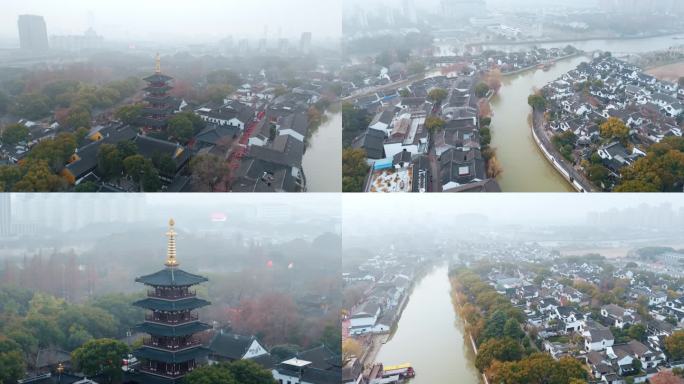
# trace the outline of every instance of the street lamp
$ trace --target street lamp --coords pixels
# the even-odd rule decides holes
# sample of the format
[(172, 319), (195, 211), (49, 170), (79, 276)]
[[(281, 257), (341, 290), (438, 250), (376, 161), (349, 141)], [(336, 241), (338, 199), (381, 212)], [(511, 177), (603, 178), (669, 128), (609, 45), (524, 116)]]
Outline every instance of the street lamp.
[(57, 371), (59, 375), (59, 379), (58, 377), (59, 383), (61, 383), (61, 376), (64, 371), (64, 367), (62, 363), (59, 363), (57, 367)]

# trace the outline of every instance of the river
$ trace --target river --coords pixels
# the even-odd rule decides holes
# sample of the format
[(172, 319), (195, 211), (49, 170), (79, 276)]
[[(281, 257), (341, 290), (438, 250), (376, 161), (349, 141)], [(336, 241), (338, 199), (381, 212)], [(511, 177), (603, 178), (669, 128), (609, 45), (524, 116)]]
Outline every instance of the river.
[(483, 45), (483, 49), (492, 49), (506, 51), (515, 51), (528, 50), (534, 47), (548, 48), (561, 47), (571, 45), (585, 52), (592, 52), (597, 50), (608, 51), (614, 54), (619, 55), (635, 53), (641, 53), (653, 51), (666, 50), (671, 47), (684, 44), (684, 34), (637, 39), (602, 39), (552, 43), (522, 44), (497, 44)]
[[(491, 100), (492, 112), (492, 146), (497, 149), (497, 157), (503, 169), (503, 174), (498, 178), (503, 192), (559, 192), (574, 191), (542, 155), (532, 137), (530, 122), (530, 108), (527, 103), (527, 99), (530, 94), (574, 68), (583, 61), (587, 61), (588, 57), (576, 57), (558, 62), (547, 72), (535, 69), (517, 75), (504, 77), (502, 87), (497, 95)], [(570, 43), (580, 49), (587, 51), (601, 49), (623, 54), (665, 49), (670, 46), (684, 44), (683, 40), (673, 40), (672, 36), (655, 38), (620, 40), (594, 40)], [(506, 46), (498, 45), (487, 48), (506, 49), (524, 49), (530, 46), (512, 45)], [(562, 47), (569, 43), (546, 43), (538, 46), (551, 47)]]
[(445, 383), (476, 384), (480, 383), (480, 376), (474, 365), (474, 354), (469, 344), (469, 339), (464, 338), (464, 325), (455, 313), (450, 294), (451, 287), (448, 277), (448, 267), (442, 266), (433, 269), (415, 286), (392, 337), (381, 349), (376, 357), (376, 361), (388, 365), (411, 362), (417, 374), (410, 384), (440, 384)]
[(561, 177), (557, 170), (543, 157), (532, 136), (530, 117), (531, 110), (527, 102), (528, 96), (533, 93), (534, 89), (540, 89), (545, 85), (559, 77), (587, 59), (582, 57), (577, 57), (556, 63), (549, 71), (533, 70), (516, 75), (503, 78), (503, 84), (498, 94), (491, 100), (492, 114), (492, 147), (496, 148), (497, 158), (503, 169), (503, 173), (498, 179), (503, 192), (568, 192), (573, 190), (569, 183)]
[(309, 145), (305, 152), (302, 162), (303, 169), (306, 177), (307, 188), (307, 192), (340, 192), (342, 184), (342, 167), (341, 163), (342, 153), (342, 115), (338, 106), (332, 106), (326, 114), (326, 119), (313, 134), (309, 141)]

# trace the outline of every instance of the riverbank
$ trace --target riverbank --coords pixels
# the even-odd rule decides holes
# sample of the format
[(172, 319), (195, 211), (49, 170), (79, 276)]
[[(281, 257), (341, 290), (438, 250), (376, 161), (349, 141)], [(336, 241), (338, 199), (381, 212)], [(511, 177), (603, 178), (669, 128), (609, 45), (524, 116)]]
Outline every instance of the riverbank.
[[(470, 341), (471, 346), (472, 350), (476, 357), (478, 353), (478, 348), (474, 338), (471, 332), (467, 330), (469, 326), (467, 320), (460, 315), (462, 310), (462, 304), (458, 302), (456, 298), (456, 294), (458, 291), (451, 277), (449, 279), (451, 286), (452, 301), (454, 309), (463, 323), (464, 327), (464, 331), (467, 335)], [(482, 380), (485, 384), (489, 384), (488, 378), (486, 377), (485, 373), (481, 373)]]
[(593, 192), (595, 189), (591, 183), (582, 175), (577, 172), (574, 168), (563, 159), (561, 154), (557, 151), (555, 147), (550, 141), (543, 128), (543, 113), (539, 111), (533, 110), (533, 114), (532, 133), (534, 140), (542, 154), (567, 182), (578, 192)]
[[(539, 65), (545, 63), (537, 63), (537, 64), (511, 72), (503, 73), (501, 75), (505, 77), (512, 76), (524, 73), (533, 69), (538, 69)], [(582, 56), (586, 53), (579, 51), (572, 54), (557, 58), (553, 60), (553, 65), (557, 62), (573, 58), (573, 57)]]
[(617, 41), (620, 40), (638, 40), (673, 36), (679, 36), (684, 32), (679, 32), (677, 33), (666, 33), (654, 34), (646, 36), (630, 36), (626, 37), (622, 36), (613, 36), (603, 37), (603, 36), (583, 38), (556, 39), (548, 40), (512, 41), (493, 41), (467, 44), (466, 48), (477, 46), (508, 45), (514, 46), (515, 45), (551, 44), (561, 44), (568, 43), (587, 42), (601, 40)]

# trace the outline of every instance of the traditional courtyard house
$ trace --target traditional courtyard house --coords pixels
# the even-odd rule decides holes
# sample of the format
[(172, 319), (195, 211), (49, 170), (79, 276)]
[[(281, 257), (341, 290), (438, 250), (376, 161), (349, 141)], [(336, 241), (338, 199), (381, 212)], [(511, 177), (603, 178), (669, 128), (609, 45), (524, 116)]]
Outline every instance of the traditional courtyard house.
[(640, 322), (640, 316), (632, 309), (626, 309), (614, 304), (604, 305), (601, 309), (601, 316), (607, 319), (617, 328), (622, 329), (626, 325), (631, 325)]
[(299, 352), (297, 356), (275, 365), (272, 370), (273, 377), (278, 383), (307, 384), (323, 384), (340, 383), (342, 379), (342, 366), (341, 357), (333, 352), (328, 348), (324, 346), (320, 346), (305, 351)]
[(381, 312), (381, 307), (376, 303), (366, 301), (353, 311), (350, 317), (350, 334), (355, 335), (372, 332), (375, 325)]
[(395, 114), (393, 110), (387, 109), (389, 110), (384, 110), (376, 114), (369, 125), (368, 128), (377, 130), (381, 131), (387, 135), (389, 135), (389, 128), (391, 123), (394, 118)]
[(305, 112), (297, 112), (280, 119), (279, 123), (275, 126), (279, 135), (289, 135), (298, 140), (303, 142), (308, 133), (308, 127), (309, 123), (308, 118)]
[(367, 160), (369, 165), (373, 165), (376, 161), (386, 159), (387, 157), (384, 149), (385, 133), (379, 130), (373, 129), (369, 129), (353, 140), (351, 147), (357, 149), (363, 149), (366, 153)]
[(440, 177), (442, 188), (445, 192), (463, 185), (482, 181), (487, 179), (484, 160), (479, 149), (470, 149), (470, 150), (450, 148), (440, 156), (439, 162), (440, 168)]
[(245, 336), (222, 331), (216, 333), (210, 342), (208, 347), (210, 351), (208, 358), (209, 364), (213, 364), (226, 361), (233, 361), (245, 359), (251, 359), (268, 354), (267, 350), (259, 342), (254, 336)]
[(612, 333), (609, 329), (595, 328), (590, 329), (586, 330), (582, 333), (585, 341), (585, 351), (602, 351), (614, 344), (614, 337)]
[(628, 154), (627, 150), (623, 144), (618, 141), (614, 141), (609, 144), (600, 147), (597, 152), (599, 156), (603, 159), (607, 167), (614, 172), (619, 173), (620, 169), (633, 163), (639, 156), (646, 156), (643, 152), (634, 147), (631, 154)]
[(666, 302), (665, 306), (666, 306), (668, 313), (669, 313), (677, 317), (678, 321), (681, 322), (684, 320), (684, 296), (677, 298)]
[(583, 330), (583, 316), (576, 310), (572, 307), (561, 306), (556, 308), (557, 318), (563, 323), (565, 332), (570, 333), (575, 331), (580, 332)]
[(591, 371), (592, 376), (597, 379), (607, 383), (609, 382), (608, 380), (612, 378), (616, 378), (616, 373), (610, 360), (608, 356), (603, 353), (596, 351), (590, 351), (587, 355), (587, 363)]

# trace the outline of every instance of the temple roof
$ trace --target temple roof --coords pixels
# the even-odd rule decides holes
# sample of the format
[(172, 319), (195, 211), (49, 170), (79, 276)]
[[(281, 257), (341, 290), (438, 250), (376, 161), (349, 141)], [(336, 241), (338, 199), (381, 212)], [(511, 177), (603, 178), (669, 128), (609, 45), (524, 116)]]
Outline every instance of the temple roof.
[(129, 371), (124, 374), (124, 384), (171, 384), (182, 383), (185, 379), (182, 377), (173, 379), (146, 373), (142, 372)]
[(173, 78), (169, 76), (158, 73), (156, 73), (143, 79), (144, 81), (149, 82), (166, 82), (172, 80)]
[(189, 273), (178, 268), (165, 268), (155, 273), (136, 278), (135, 281), (148, 285), (155, 286), (189, 286), (208, 281), (205, 277)]
[(168, 325), (156, 323), (145, 322), (136, 326), (136, 330), (152, 335), (159, 336), (165, 336), (169, 337), (176, 336), (185, 336), (211, 329), (211, 325), (197, 321), (187, 323), (180, 325)]
[(133, 305), (147, 309), (166, 311), (176, 311), (191, 310), (210, 305), (208, 301), (194, 297), (188, 297), (175, 300), (152, 298), (146, 298), (135, 302)]
[(183, 350), (178, 352), (170, 351), (144, 346), (136, 350), (132, 353), (137, 357), (140, 358), (169, 363), (177, 363), (184, 362), (202, 357), (208, 355), (209, 351), (207, 348), (199, 347)]
[(148, 117), (143, 117), (139, 119), (141, 120), (140, 121), (143, 125), (157, 128), (164, 127), (168, 122), (168, 118), (162, 119), (156, 119)]
[(149, 86), (143, 89), (146, 91), (149, 92), (159, 92), (159, 93), (168, 91), (174, 88), (167, 84), (165, 84), (161, 86)]

